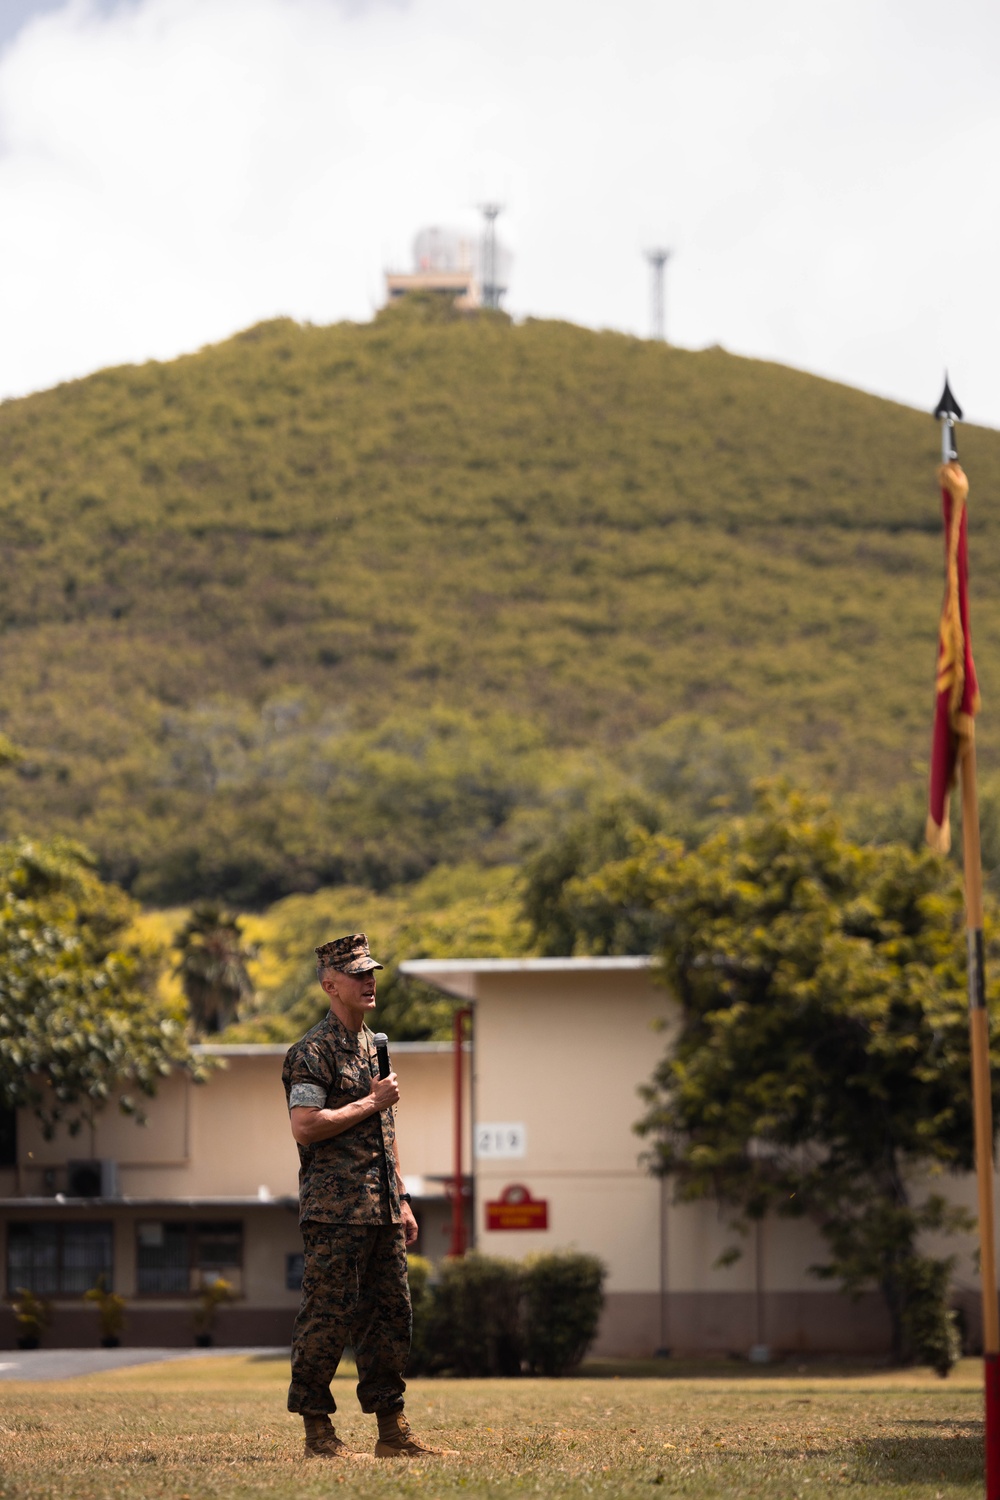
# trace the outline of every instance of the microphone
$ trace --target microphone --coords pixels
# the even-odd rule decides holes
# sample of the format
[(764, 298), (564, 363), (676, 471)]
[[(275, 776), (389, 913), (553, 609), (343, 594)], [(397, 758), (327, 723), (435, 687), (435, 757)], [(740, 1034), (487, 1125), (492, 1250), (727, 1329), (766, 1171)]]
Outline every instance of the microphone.
[(387, 1033), (379, 1032), (373, 1038), (376, 1050), (378, 1062), (379, 1078), (383, 1079), (388, 1076), (391, 1070), (389, 1057)]

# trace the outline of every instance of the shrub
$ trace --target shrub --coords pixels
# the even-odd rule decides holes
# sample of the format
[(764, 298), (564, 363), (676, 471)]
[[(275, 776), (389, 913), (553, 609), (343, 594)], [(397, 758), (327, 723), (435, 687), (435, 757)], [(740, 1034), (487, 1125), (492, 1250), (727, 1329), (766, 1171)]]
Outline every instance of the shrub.
[(594, 1338), (603, 1304), (604, 1265), (596, 1256), (580, 1252), (564, 1251), (536, 1255), (528, 1259), (523, 1269), (524, 1307), (524, 1351), (531, 1373), (547, 1376), (560, 1376), (577, 1366)]
[(52, 1314), (52, 1305), (50, 1300), (40, 1297), (28, 1288), (18, 1287), (12, 1306), (13, 1313), (23, 1337), (40, 1338), (51, 1322)]
[(520, 1307), (522, 1284), (522, 1269), (516, 1262), (472, 1252), (463, 1257), (445, 1260), (435, 1292), (428, 1333), (433, 1368), (463, 1376), (518, 1375), (521, 1367)]
[(949, 1279), (953, 1261), (913, 1255), (905, 1269), (906, 1310), (904, 1318), (909, 1357), (917, 1363), (929, 1365), (942, 1378), (947, 1376), (962, 1353), (958, 1315), (948, 1304)]
[(83, 1299), (95, 1305), (98, 1311), (100, 1334), (102, 1338), (110, 1339), (117, 1338), (121, 1333), (125, 1322), (126, 1301), (124, 1297), (109, 1290), (107, 1286), (106, 1277), (102, 1274), (98, 1278), (94, 1286), (83, 1293)]
[(429, 1338), (433, 1304), (433, 1292), (430, 1284), (431, 1262), (424, 1257), (411, 1253), (407, 1258), (409, 1286), (413, 1317), (411, 1348), (407, 1368), (411, 1375), (426, 1373), (432, 1368), (431, 1347)]
[(222, 1276), (216, 1276), (211, 1280), (205, 1282), (199, 1291), (193, 1312), (193, 1321), (196, 1334), (203, 1337), (211, 1335), (219, 1308), (225, 1304), (236, 1300), (236, 1292), (232, 1284)]

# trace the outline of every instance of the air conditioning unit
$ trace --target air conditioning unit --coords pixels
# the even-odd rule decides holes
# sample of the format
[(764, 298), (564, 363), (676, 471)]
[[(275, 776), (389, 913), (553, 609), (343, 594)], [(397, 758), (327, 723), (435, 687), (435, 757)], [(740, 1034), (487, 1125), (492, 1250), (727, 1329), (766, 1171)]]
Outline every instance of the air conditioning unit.
[(72, 1160), (67, 1163), (67, 1196), (73, 1198), (115, 1198), (119, 1196), (117, 1162), (110, 1159), (90, 1159), (86, 1160)]

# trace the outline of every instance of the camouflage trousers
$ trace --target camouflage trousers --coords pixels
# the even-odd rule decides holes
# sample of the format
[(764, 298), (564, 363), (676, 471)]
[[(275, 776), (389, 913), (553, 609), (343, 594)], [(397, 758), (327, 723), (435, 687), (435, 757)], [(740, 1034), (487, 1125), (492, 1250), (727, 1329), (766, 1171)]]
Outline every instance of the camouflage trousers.
[(411, 1314), (404, 1235), (401, 1225), (323, 1224), (309, 1220), (302, 1225), (305, 1255), (301, 1305), (293, 1329), (288, 1409), (293, 1412), (332, 1413), (337, 1409), (330, 1387), (346, 1345), (353, 1349), (359, 1376), (357, 1395), (364, 1413), (402, 1410), (405, 1387), (403, 1376), (410, 1348)]

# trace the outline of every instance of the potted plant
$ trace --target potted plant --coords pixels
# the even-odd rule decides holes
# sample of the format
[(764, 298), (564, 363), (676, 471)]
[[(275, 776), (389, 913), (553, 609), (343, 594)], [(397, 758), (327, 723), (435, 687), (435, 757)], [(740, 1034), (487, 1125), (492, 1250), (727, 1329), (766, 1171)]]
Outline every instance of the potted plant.
[(21, 1331), (17, 1338), (18, 1349), (35, 1349), (39, 1347), (41, 1335), (51, 1322), (52, 1307), (50, 1302), (24, 1287), (18, 1287), (13, 1305), (14, 1316)]
[(223, 1304), (235, 1300), (236, 1294), (232, 1284), (221, 1276), (217, 1276), (205, 1281), (199, 1293), (194, 1312), (195, 1344), (200, 1347), (210, 1347), (213, 1342), (213, 1331), (218, 1310)]
[(83, 1295), (84, 1300), (95, 1304), (98, 1310), (101, 1346), (107, 1348), (119, 1347), (121, 1341), (120, 1337), (124, 1323), (126, 1303), (124, 1297), (108, 1290), (105, 1276), (101, 1273), (94, 1286), (86, 1291)]

